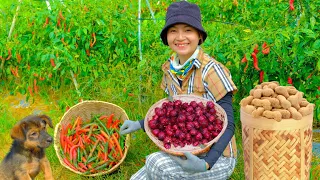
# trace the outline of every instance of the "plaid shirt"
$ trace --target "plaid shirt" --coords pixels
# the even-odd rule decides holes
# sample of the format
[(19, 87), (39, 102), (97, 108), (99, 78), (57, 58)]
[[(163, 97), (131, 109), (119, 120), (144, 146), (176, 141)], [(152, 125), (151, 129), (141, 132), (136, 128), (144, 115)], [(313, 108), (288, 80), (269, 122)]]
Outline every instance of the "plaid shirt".
[(192, 94), (204, 97), (204, 98), (212, 100), (215, 102), (220, 100), (222, 98), (229, 92), (236, 92), (237, 88), (232, 80), (231, 75), (229, 71), (225, 66), (208, 55), (204, 53), (201, 48), (195, 61), (193, 69), (189, 71), (189, 72), (185, 78), (182, 82), (182, 86), (180, 88), (180, 84), (176, 76), (170, 72), (170, 61), (168, 61), (162, 65), (162, 69), (164, 73), (161, 85), (161, 87), (166, 93), (170, 95), (187, 94)]

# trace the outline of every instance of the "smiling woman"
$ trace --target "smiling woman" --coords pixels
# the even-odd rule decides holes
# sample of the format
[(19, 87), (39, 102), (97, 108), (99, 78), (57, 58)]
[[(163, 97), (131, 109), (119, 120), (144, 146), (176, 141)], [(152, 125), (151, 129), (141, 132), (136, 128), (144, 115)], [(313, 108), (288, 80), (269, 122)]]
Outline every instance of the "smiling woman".
[(198, 30), (189, 25), (185, 24), (176, 24), (169, 27), (167, 34), (167, 41), (170, 48), (177, 53), (177, 55), (179, 58), (179, 63), (183, 65), (184, 64), (185, 64), (189, 57), (191, 57), (198, 45), (202, 40), (202, 34), (198, 32)]

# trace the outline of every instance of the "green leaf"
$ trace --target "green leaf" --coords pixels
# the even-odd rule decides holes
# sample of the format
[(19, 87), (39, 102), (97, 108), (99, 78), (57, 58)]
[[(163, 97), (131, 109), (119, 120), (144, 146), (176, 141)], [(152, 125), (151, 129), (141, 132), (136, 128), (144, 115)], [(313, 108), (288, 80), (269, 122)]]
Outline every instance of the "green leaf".
[(96, 20), (96, 21), (100, 27), (100, 25), (106, 26), (105, 25), (105, 24), (103, 20), (99, 19)]
[(316, 40), (313, 44), (313, 48), (317, 50), (320, 49), (320, 39)]
[(61, 62), (57, 62), (56, 65), (53, 70), (55, 71), (60, 67), (62, 63)]
[(88, 32), (87, 33), (87, 29), (86, 30), (84, 27), (83, 32), (86, 36)]
[(314, 29), (314, 27), (316, 23), (316, 19), (313, 17), (311, 17), (310, 20), (311, 29)]
[(320, 71), (320, 60), (318, 60), (317, 65), (317, 70)]
[(309, 37), (315, 39), (316, 38), (316, 34), (314, 33), (315, 32), (309, 29), (303, 29), (300, 31), (304, 33)]

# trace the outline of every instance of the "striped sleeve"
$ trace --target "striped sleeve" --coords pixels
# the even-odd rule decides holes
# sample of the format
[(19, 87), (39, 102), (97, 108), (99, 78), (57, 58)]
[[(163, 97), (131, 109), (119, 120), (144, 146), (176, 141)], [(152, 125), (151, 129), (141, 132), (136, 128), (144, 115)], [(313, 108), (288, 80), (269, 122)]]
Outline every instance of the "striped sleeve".
[(210, 61), (203, 69), (202, 75), (203, 77), (204, 87), (207, 93), (207, 96), (216, 101), (218, 101), (222, 98), (229, 92), (236, 92), (237, 88), (234, 83), (231, 77), (231, 75), (229, 71), (226, 67), (219, 63), (213, 62), (215, 61)]
[(160, 87), (164, 90), (166, 94), (169, 94), (170, 93), (167, 86), (167, 83), (165, 74), (164, 73)]

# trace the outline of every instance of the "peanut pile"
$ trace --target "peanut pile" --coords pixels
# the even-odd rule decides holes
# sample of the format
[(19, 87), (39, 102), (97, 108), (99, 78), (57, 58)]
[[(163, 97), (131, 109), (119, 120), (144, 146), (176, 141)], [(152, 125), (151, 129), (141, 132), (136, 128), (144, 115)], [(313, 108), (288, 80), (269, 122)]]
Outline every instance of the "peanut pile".
[(274, 81), (270, 82), (264, 82), (256, 86), (250, 91), (250, 95), (244, 98), (240, 101), (240, 105), (245, 112), (249, 114), (256, 118), (261, 116), (270, 119), (275, 119), (276, 121), (280, 121), (283, 119), (290, 119), (301, 120), (303, 116), (306, 116), (312, 113), (315, 105), (307, 101), (303, 96), (303, 92), (298, 91), (294, 86), (280, 86), (278, 82)]

